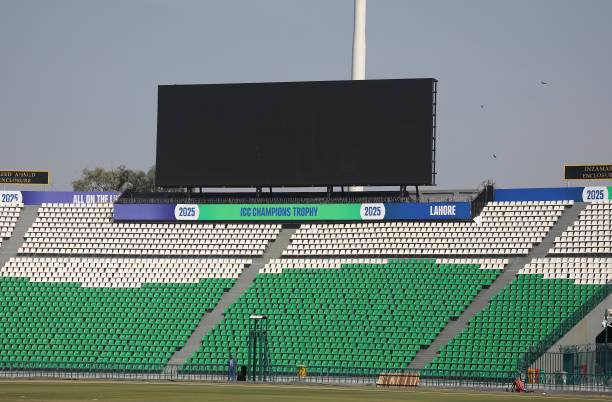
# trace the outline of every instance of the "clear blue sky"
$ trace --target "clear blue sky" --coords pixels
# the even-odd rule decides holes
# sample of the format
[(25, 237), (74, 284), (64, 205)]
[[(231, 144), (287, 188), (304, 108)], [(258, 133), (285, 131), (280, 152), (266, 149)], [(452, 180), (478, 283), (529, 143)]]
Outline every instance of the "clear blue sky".
[[(125, 166), (145, 170), (155, 162), (156, 94), (158, 84), (320, 80), (350, 79), (353, 13), (353, 0), (165, 1), (57, 1), (0, 0), (0, 169), (49, 169), (53, 175), (53, 189), (67, 189), (83, 168)], [(483, 179), (491, 178), (500, 186), (562, 186), (562, 163), (612, 163), (612, 1), (518, 0), (507, 1), (369, 0), (367, 7), (367, 78), (436, 77), (439, 81), (438, 188), (476, 187)]]

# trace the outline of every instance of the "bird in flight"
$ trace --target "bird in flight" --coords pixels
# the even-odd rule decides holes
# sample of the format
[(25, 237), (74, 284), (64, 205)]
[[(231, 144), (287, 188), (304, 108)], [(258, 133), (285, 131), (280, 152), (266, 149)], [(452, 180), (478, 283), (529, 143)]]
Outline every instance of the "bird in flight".
[(547, 85), (548, 83), (544, 81), (540, 81), (540, 84), (543, 85)]
[(497, 158), (496, 154), (492, 154), (493, 158), (497, 159), (495, 158)]

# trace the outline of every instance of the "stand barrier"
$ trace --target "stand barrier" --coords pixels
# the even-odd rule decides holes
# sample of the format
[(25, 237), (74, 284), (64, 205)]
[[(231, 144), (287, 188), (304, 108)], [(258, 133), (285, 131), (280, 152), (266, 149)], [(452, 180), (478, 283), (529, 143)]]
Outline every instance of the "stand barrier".
[[(600, 392), (612, 392), (612, 384), (609, 373), (581, 369), (571, 372), (561, 370), (547, 371), (537, 366), (537, 377), (533, 372), (473, 370), (445, 370), (437, 369), (409, 370), (402, 368), (391, 368), (385, 369), (369, 367), (333, 366), (301, 366), (296, 369), (296, 365), (279, 366), (271, 365), (266, 382), (275, 383), (302, 383), (356, 385), (383, 385), (432, 387), (464, 387), (484, 389), (509, 390), (513, 381), (519, 378), (523, 379), (528, 390), (546, 390)], [(227, 364), (182, 366), (151, 364), (91, 364), (49, 363), (41, 364), (10, 362), (0, 364), (0, 377), (5, 378), (87, 379), (162, 381), (194, 381), (227, 382)], [(246, 373), (246, 381), (252, 382), (250, 373)], [(529, 378), (535, 381), (529, 382)]]

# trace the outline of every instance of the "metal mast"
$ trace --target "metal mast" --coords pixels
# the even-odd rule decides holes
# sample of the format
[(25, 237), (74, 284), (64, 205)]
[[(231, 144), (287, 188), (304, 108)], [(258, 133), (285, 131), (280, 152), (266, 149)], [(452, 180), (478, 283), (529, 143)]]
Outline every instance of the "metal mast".
[[(355, 0), (354, 5), (354, 29), (353, 40), (352, 63), (352, 80), (365, 80), (366, 47), (366, 33), (365, 29), (366, 19), (366, 0)], [(361, 186), (351, 186), (348, 191), (359, 192), (365, 189)]]

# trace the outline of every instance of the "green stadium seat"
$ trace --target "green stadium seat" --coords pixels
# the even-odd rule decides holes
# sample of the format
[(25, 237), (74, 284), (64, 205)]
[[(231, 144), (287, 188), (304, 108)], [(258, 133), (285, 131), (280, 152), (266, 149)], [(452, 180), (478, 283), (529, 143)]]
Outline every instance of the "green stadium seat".
[(106, 364), (108, 369), (127, 369), (137, 356), (148, 363), (165, 363), (173, 352), (182, 346), (202, 317), (198, 308), (191, 308), (192, 300), (197, 301), (196, 307), (203, 306), (210, 308), (216, 304), (226, 288), (231, 287), (236, 279), (226, 278), (213, 278), (201, 279), (199, 283), (147, 283), (138, 288), (85, 288), (73, 283), (57, 283), (31, 282), (26, 278), (0, 277), (0, 303), (4, 306), (0, 310), (0, 364), (31, 364), (44, 361), (50, 367), (81, 369), (87, 366), (82, 362)]
[(470, 320), (467, 327), (442, 348), (439, 355), (425, 368), (450, 370), (456, 372), (466, 370), (478, 370), (486, 373), (501, 372), (513, 372), (517, 370), (525, 353), (553, 333), (557, 325), (575, 312), (593, 295), (603, 286), (595, 284), (575, 284), (573, 280), (544, 278), (540, 275), (528, 274), (520, 274), (518, 278), (496, 295), (487, 307)]
[(187, 372), (211, 365), (224, 365), (228, 352), (235, 353), (239, 362), (247, 362), (248, 316), (254, 313), (266, 314), (268, 318), (268, 334), (272, 365), (330, 367), (337, 373), (362, 373), (368, 370), (379, 372), (381, 368), (406, 368), (418, 350), (430, 343), (452, 317), (459, 315), (482, 288), (489, 285), (501, 273), (500, 269), (481, 269), (479, 264), (438, 264), (434, 259), (390, 259), (388, 264), (345, 264), (339, 269), (326, 269), (315, 266), (301, 269), (287, 269), (279, 273), (259, 273), (255, 281), (226, 312), (225, 319), (203, 338), (202, 346), (182, 368)]

